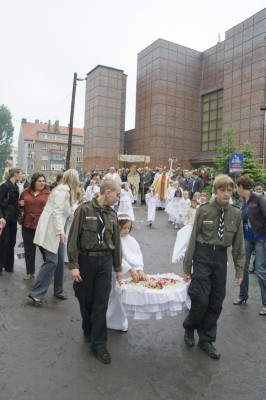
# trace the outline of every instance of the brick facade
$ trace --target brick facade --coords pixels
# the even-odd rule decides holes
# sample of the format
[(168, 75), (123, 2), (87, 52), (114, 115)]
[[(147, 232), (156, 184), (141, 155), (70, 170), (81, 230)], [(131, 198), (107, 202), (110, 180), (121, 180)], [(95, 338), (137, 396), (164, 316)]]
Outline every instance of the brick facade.
[[(124, 133), (126, 76), (120, 70), (99, 66), (88, 74), (86, 98), (85, 139), (84, 153), (85, 169), (92, 169), (95, 165), (105, 168), (111, 165), (118, 165), (117, 158), (119, 153), (150, 155), (152, 167), (167, 165), (167, 160), (171, 157), (177, 157), (182, 167), (194, 167), (211, 161), (216, 151), (203, 151), (203, 96), (220, 91), (222, 98), (221, 117), (221, 128), (233, 128), (236, 132), (236, 142), (239, 152), (243, 147), (243, 143), (248, 140), (252, 143), (256, 156), (265, 160), (265, 113), (259, 107), (265, 104), (266, 70), (266, 49), (265, 45), (266, 25), (266, 8), (226, 32), (225, 39), (203, 53), (165, 40), (159, 39), (138, 54), (135, 128)], [(222, 136), (218, 139), (217, 144), (222, 141)]]
[(123, 71), (103, 66), (99, 66), (87, 74), (86, 95), (85, 118), (84, 153), (84, 170), (89, 171), (96, 167), (103, 168), (107, 168), (113, 165), (118, 166), (118, 153), (124, 153), (125, 110), (126, 98), (126, 76)]

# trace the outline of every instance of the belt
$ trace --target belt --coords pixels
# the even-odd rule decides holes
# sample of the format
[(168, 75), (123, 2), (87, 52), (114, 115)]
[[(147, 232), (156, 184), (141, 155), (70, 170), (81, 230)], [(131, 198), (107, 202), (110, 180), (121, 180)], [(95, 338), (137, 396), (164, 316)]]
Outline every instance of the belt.
[(209, 245), (211, 244), (196, 242), (199, 243), (201, 245), (206, 247), (212, 250), (217, 251), (226, 251), (227, 249), (228, 248), (224, 246), (214, 245)]
[(87, 256), (98, 257), (105, 256), (111, 254), (111, 251), (99, 251), (95, 252), (87, 252), (86, 254)]

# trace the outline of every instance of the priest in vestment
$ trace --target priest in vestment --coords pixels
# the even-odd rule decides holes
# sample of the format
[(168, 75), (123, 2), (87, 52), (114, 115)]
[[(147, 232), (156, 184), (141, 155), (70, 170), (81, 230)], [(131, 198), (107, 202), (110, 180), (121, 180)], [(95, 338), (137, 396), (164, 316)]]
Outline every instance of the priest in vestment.
[(137, 171), (136, 166), (132, 166), (130, 169), (130, 173), (127, 176), (127, 181), (132, 192), (133, 198), (134, 198), (134, 202), (135, 204), (138, 199), (138, 196), (140, 180), (140, 176), (138, 172)]
[(157, 207), (160, 209), (165, 209), (166, 205), (167, 189), (169, 187), (170, 183), (170, 178), (167, 172), (166, 168), (164, 168), (162, 174), (159, 175), (154, 181), (152, 185), (158, 197)]

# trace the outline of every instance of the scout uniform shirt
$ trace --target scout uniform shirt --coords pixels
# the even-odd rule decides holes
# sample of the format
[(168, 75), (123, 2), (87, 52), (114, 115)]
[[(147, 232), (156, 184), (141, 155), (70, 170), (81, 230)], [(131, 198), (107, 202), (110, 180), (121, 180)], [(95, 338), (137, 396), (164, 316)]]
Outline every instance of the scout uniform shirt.
[[(69, 261), (68, 269), (79, 268), (78, 263), (78, 258), (79, 254), (84, 255), (103, 256), (107, 252), (111, 252), (113, 256), (113, 265), (114, 271), (119, 272), (122, 270), (121, 266), (122, 256), (119, 225), (116, 212), (109, 206), (101, 207), (95, 197), (90, 201), (82, 204), (76, 211), (70, 230), (68, 240), (67, 249)], [(99, 242), (99, 218), (100, 216), (104, 218), (103, 242)]]
[[(242, 277), (245, 264), (245, 255), (243, 227), (241, 211), (235, 206), (228, 204), (222, 207), (216, 200), (205, 204), (198, 208), (189, 244), (186, 252), (183, 264), (183, 269), (184, 273), (190, 275), (191, 271), (196, 242), (207, 244), (213, 247), (217, 246), (226, 248), (232, 245), (232, 254), (237, 278)], [(222, 208), (224, 211), (224, 231), (222, 239), (218, 238), (218, 230), (220, 218), (222, 213)]]

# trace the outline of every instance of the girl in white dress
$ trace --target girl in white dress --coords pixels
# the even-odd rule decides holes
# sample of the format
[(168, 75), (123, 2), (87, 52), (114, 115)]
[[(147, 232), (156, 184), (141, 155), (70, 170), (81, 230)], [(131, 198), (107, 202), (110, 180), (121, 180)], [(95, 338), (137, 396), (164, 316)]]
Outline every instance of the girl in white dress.
[(132, 204), (134, 203), (134, 198), (131, 189), (129, 188), (127, 183), (123, 183), (121, 186), (120, 199), (118, 210), (118, 213), (128, 214), (130, 221), (135, 221), (135, 218)]
[(181, 217), (181, 222), (180, 224), (182, 228), (184, 225), (184, 219), (187, 213), (189, 208), (190, 208), (191, 202), (189, 198), (189, 192), (187, 191), (183, 191), (183, 196), (180, 201), (179, 206), (179, 210)]
[(197, 209), (198, 205), (197, 206), (197, 202), (196, 198), (191, 200), (191, 205), (187, 212), (186, 217), (185, 215), (184, 222), (185, 226), (180, 230), (177, 233), (176, 239), (173, 252), (172, 259), (172, 263), (176, 263), (180, 261), (184, 258), (187, 247), (190, 239)]
[[(133, 283), (148, 279), (143, 270), (144, 265), (142, 253), (138, 243), (130, 234), (132, 227), (132, 222), (127, 214), (119, 214), (118, 217), (120, 228), (122, 255), (122, 270), (123, 276), (128, 273), (131, 275)], [(127, 331), (128, 327), (128, 320), (124, 309), (120, 300), (120, 296), (116, 289), (116, 276), (113, 272), (113, 282), (109, 300), (108, 308), (106, 316), (107, 324), (107, 328), (124, 331)]]
[(153, 187), (150, 187), (145, 197), (146, 204), (148, 209), (147, 220), (148, 225), (151, 227), (155, 220), (156, 211), (156, 207), (158, 198), (158, 194), (156, 194)]
[(90, 202), (95, 195), (95, 194), (100, 192), (100, 188), (98, 183), (95, 180), (91, 180), (90, 185), (87, 187), (85, 195), (87, 200)]

